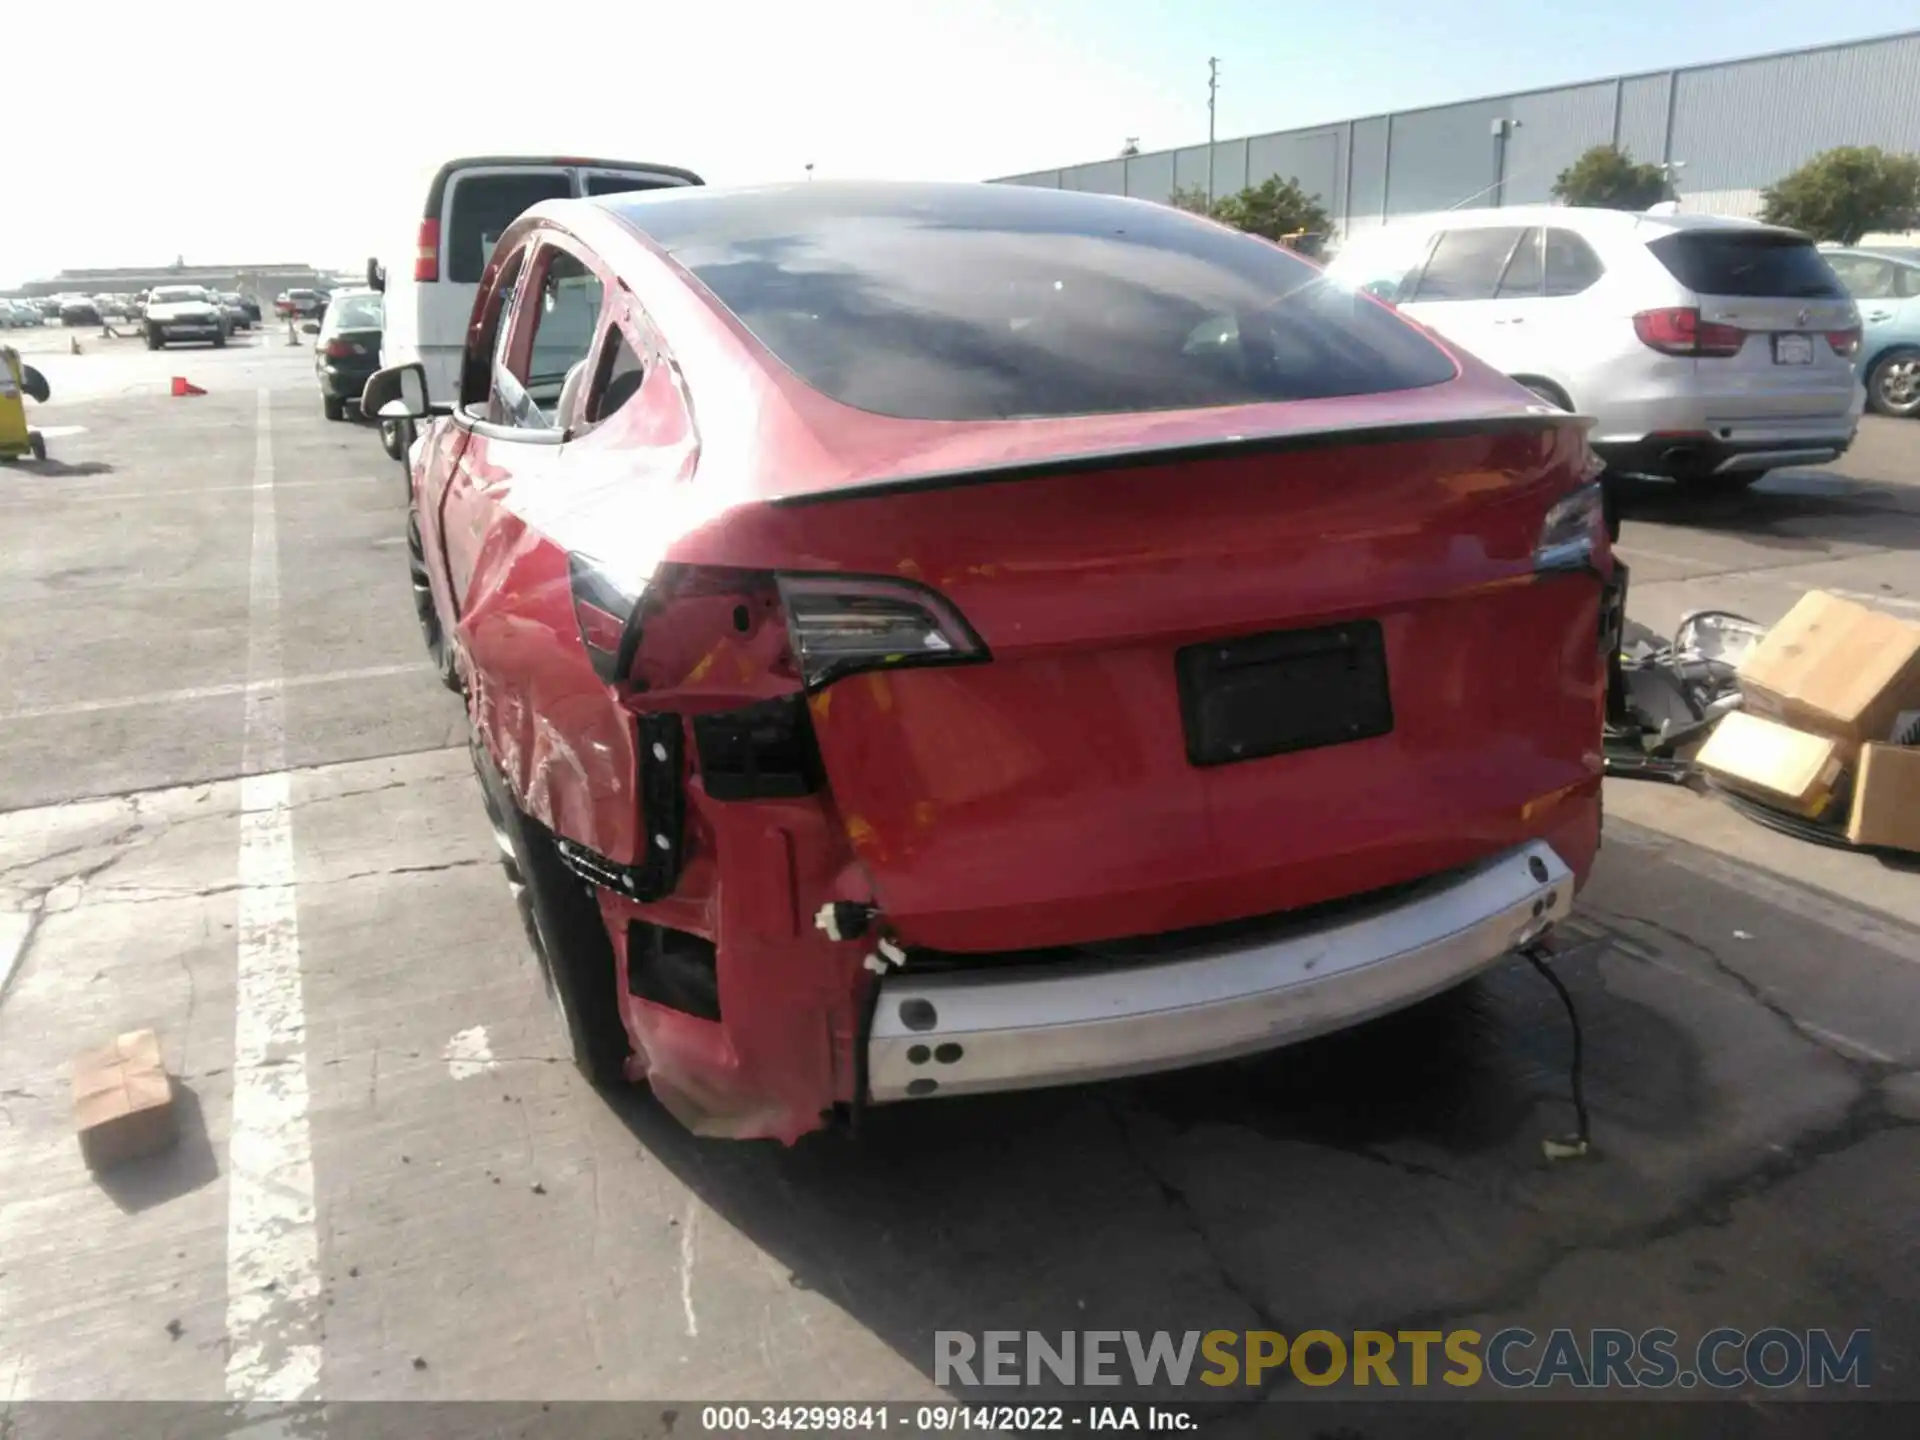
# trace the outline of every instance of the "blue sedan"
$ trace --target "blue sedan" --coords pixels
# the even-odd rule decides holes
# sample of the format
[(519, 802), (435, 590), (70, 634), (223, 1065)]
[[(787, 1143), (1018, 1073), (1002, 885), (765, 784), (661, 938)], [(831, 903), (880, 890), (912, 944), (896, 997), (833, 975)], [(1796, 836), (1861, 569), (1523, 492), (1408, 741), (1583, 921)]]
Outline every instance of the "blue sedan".
[(1869, 407), (1880, 414), (1908, 417), (1920, 415), (1920, 261), (1862, 249), (1825, 250), (1825, 257), (1856, 301), (1864, 325), (1859, 365)]

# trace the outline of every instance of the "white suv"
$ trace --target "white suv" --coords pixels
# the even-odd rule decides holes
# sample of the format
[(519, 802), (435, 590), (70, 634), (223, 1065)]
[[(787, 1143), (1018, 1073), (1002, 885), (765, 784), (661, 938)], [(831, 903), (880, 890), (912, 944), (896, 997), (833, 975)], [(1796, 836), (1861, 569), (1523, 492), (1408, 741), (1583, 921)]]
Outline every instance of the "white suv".
[(1391, 224), (1355, 238), (1328, 267), (1336, 280), (1371, 292), (1554, 403), (1593, 417), (1592, 448), (1611, 469), (1708, 485), (1742, 487), (1774, 467), (1829, 462), (1851, 446), (1863, 405), (1854, 367), (1861, 320), (1845, 288), (1811, 242), (1796, 232), (1728, 218), (1548, 205), (1447, 213)]
[[(704, 184), (699, 174), (679, 167), (648, 162), (556, 157), (484, 156), (448, 160), (435, 174), (396, 263), (389, 265), (376, 256), (368, 260), (367, 285), (385, 295), (381, 366), (420, 363), (425, 372), (430, 403), (450, 404), (459, 387), (458, 368), (481, 277), (499, 235), (526, 209), (545, 200)], [(405, 422), (382, 422), (382, 439), (390, 455), (403, 460), (409, 440)]]

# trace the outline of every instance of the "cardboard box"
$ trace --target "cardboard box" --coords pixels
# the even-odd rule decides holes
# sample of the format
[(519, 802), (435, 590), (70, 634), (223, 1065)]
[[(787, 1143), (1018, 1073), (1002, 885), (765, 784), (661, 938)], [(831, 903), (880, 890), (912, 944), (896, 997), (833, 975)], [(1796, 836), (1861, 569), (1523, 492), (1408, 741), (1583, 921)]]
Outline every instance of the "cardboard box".
[(1832, 737), (1809, 734), (1759, 716), (1734, 710), (1722, 718), (1695, 758), (1697, 765), (1726, 786), (1803, 817), (1818, 818), (1831, 806), (1845, 768), (1840, 742)]
[(1920, 707), (1920, 626), (1821, 591), (1809, 591), (1742, 661), (1736, 674), (1746, 710), (1805, 731), (1846, 741), (1842, 753), (1849, 759), (1860, 743), (1886, 739), (1900, 710)]
[(1870, 743), (1861, 749), (1847, 834), (1853, 844), (1920, 852), (1920, 748)]
[(177, 1131), (173, 1089), (165, 1068), (157, 1035), (149, 1029), (121, 1034), (112, 1044), (76, 1057), (73, 1073), (75, 1125), (86, 1164), (97, 1171), (165, 1148), (175, 1140)]

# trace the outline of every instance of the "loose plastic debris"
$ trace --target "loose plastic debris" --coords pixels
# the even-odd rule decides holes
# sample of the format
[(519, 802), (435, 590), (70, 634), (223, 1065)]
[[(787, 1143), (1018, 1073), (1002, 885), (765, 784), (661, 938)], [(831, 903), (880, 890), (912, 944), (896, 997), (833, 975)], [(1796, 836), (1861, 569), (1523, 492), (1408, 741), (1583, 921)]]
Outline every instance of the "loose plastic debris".
[(1741, 659), (1766, 635), (1765, 626), (1728, 611), (1701, 610), (1684, 616), (1670, 641), (1659, 640), (1641, 626), (1631, 641), (1622, 641), (1621, 671), (1628, 691), (1624, 701), (1629, 724), (1607, 727), (1605, 772), (1616, 776), (1688, 785), (1696, 774), (1691, 762), (1675, 753), (1705, 736), (1722, 716), (1742, 705), (1736, 676)]

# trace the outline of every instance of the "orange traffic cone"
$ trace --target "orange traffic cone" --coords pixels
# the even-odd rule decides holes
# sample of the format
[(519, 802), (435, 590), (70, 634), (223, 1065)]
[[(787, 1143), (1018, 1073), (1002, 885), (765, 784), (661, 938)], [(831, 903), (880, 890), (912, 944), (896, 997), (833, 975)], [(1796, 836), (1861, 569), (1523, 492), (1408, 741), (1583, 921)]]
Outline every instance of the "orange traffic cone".
[(172, 387), (171, 392), (173, 397), (204, 396), (209, 392), (180, 376), (173, 376), (172, 381)]

